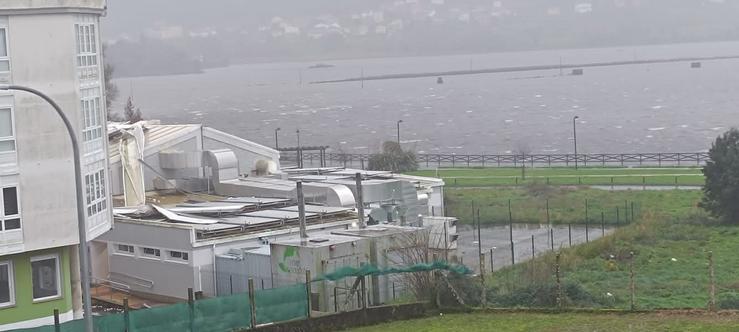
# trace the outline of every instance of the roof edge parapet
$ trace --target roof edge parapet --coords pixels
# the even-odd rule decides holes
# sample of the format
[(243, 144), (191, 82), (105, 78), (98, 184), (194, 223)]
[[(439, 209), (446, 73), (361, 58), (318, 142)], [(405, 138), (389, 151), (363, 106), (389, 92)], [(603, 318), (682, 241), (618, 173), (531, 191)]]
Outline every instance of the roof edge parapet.
[(107, 0), (2, 0), (0, 3), (0, 15), (23, 15), (44, 14), (77, 13), (104, 15), (107, 8)]

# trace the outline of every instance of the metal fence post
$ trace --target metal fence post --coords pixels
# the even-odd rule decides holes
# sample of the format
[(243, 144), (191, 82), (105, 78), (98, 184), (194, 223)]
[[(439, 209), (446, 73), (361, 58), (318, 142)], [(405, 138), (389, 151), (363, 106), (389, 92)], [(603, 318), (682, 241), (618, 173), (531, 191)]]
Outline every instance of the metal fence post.
[(490, 250), (490, 259), (491, 273), (494, 272), (494, 260), (493, 256), (494, 250), (492, 247)]
[(624, 204), (625, 210), (625, 223), (628, 224), (629, 224), (629, 220), (628, 216), (629, 216), (628, 206), (628, 202), (629, 201), (625, 200), (625, 206)]
[(601, 215), (601, 219), (602, 237), (606, 236), (605, 235), (605, 214), (602, 210)]
[(616, 223), (617, 227), (620, 226), (620, 208), (618, 207), (616, 207)]
[(59, 311), (58, 309), (54, 309), (53, 311), (54, 321), (54, 331), (57, 332), (61, 332), (60, 319), (59, 315)]
[(532, 257), (532, 261), (535, 257), (535, 245), (534, 236), (532, 233), (531, 237), (531, 241)]
[(511, 201), (509, 198), (508, 202), (509, 222), (509, 233), (511, 249), (511, 265), (515, 265), (515, 247), (513, 239), (513, 232), (512, 228), (513, 224), (512, 215)]
[(630, 273), (630, 286), (629, 284), (630, 292), (630, 308), (632, 311), (636, 309), (636, 294), (635, 283), (634, 260), (634, 253), (632, 252), (630, 253), (631, 257), (629, 265)]
[(193, 288), (188, 288), (188, 305), (189, 311), (188, 309), (189, 315), (189, 331), (191, 332), (195, 332), (194, 325), (194, 301), (195, 303)]
[(123, 311), (124, 321), (124, 331), (127, 332), (131, 331), (130, 316), (130, 310), (128, 298), (124, 298), (123, 301), (123, 305), (124, 313)]
[(631, 218), (632, 222), (633, 222), (635, 218), (634, 213), (634, 203), (632, 200), (631, 205), (631, 215), (632, 213)]
[(480, 264), (480, 270), (481, 292), (482, 290), (481, 298), (481, 302), (482, 308), (485, 308), (487, 303), (486, 294), (485, 279), (484, 275), (485, 269), (485, 254), (484, 252), (480, 252), (479, 256)]
[(708, 254), (709, 279), (709, 310), (715, 313), (716, 309), (716, 302), (715, 285), (715, 281), (713, 253), (712, 251), (709, 251)]
[(252, 329), (256, 328), (257, 323), (255, 298), (254, 283), (252, 278), (248, 278), (248, 294), (250, 305), (250, 321), (251, 327)]
[(552, 228), (550, 228), (550, 239), (551, 251), (554, 251), (554, 229)]
[(585, 231), (586, 243), (589, 243), (589, 225), (588, 206), (588, 201), (586, 198), (585, 203)]
[(312, 307), (311, 298), (312, 298), (311, 283), (312, 278), (311, 277), (311, 272), (310, 270), (306, 270), (305, 275), (306, 292), (307, 298), (307, 305), (306, 316), (307, 318), (311, 318), (312, 311)]
[(564, 301), (563, 297), (561, 281), (560, 270), (560, 265), (561, 253), (558, 252), (556, 256), (555, 270), (556, 282), (557, 292), (557, 296), (556, 301), (558, 309), (562, 310)]
[(572, 228), (571, 223), (568, 223), (568, 233), (569, 247), (572, 247)]

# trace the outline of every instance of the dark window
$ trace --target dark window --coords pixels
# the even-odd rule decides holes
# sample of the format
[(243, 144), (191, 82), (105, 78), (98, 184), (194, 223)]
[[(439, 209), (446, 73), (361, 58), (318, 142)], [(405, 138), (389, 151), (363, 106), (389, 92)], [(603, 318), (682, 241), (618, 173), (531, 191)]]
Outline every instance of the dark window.
[(18, 214), (18, 208), (17, 191), (15, 187), (10, 187), (8, 188), (3, 188), (3, 196), (5, 216), (16, 215)]
[(4, 230), (9, 230), (20, 229), (21, 227), (21, 220), (16, 218), (17, 219), (10, 219), (5, 221), (5, 225)]
[(0, 264), (0, 305), (3, 305), (11, 303), (11, 291), (12, 293), (11, 285), (11, 281), (10, 268), (8, 263)]
[(155, 256), (159, 257), (160, 255), (160, 249), (148, 248), (143, 248), (143, 253), (146, 255)]
[(58, 280), (59, 280), (58, 272), (58, 264), (56, 258), (49, 258), (47, 259), (43, 259), (31, 262), (32, 271), (33, 293), (33, 299), (43, 299), (60, 295)]

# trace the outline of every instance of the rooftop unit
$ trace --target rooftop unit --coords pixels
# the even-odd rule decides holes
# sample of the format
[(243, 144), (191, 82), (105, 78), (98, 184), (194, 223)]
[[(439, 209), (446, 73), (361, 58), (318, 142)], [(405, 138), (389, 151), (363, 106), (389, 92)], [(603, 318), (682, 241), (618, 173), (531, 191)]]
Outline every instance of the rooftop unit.
[[(351, 236), (326, 233), (313, 234), (307, 239), (302, 239), (297, 236), (281, 239), (271, 244), (272, 280), (274, 286), (279, 287), (305, 282), (307, 270), (314, 277), (333, 272), (342, 267), (352, 267), (357, 268), (370, 262), (370, 243), (367, 239)], [(350, 291), (355, 286), (356, 278), (350, 277), (334, 282), (324, 281), (312, 283), (312, 300), (313, 310), (326, 312), (333, 311), (337, 306), (341, 309), (355, 309), (360, 306), (357, 302), (357, 296)]]
[[(370, 263), (382, 269), (397, 266), (405, 266), (417, 263), (411, 261), (412, 250), (417, 249), (427, 244), (429, 231), (423, 228), (386, 225), (374, 225), (363, 229), (351, 228), (347, 230), (334, 231), (333, 234), (351, 236), (367, 239), (370, 243)], [(371, 285), (371, 292), (369, 296), (370, 304), (377, 305), (387, 303), (395, 298), (393, 292), (402, 288), (403, 282), (400, 276), (384, 275), (380, 276), (371, 276), (368, 281)]]

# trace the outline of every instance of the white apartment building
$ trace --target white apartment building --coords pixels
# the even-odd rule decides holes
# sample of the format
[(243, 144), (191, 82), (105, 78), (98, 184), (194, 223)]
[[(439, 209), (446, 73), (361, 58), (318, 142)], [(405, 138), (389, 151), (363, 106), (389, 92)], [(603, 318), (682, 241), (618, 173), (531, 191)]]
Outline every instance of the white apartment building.
[[(0, 254), (0, 330), (44, 325), (53, 322), (53, 309), (59, 309), (63, 322), (81, 316), (80, 271), (78, 257), (79, 244), (72, 148), (66, 128), (51, 106), (37, 96), (20, 91), (2, 92), (0, 96)], [(0, 83), (27, 86), (44, 92), (58, 103), (73, 125), (81, 147), (88, 241), (111, 229), (112, 215), (107, 156), (106, 113), (99, 19), (106, 10), (106, 0), (1, 0), (0, 5)]]

